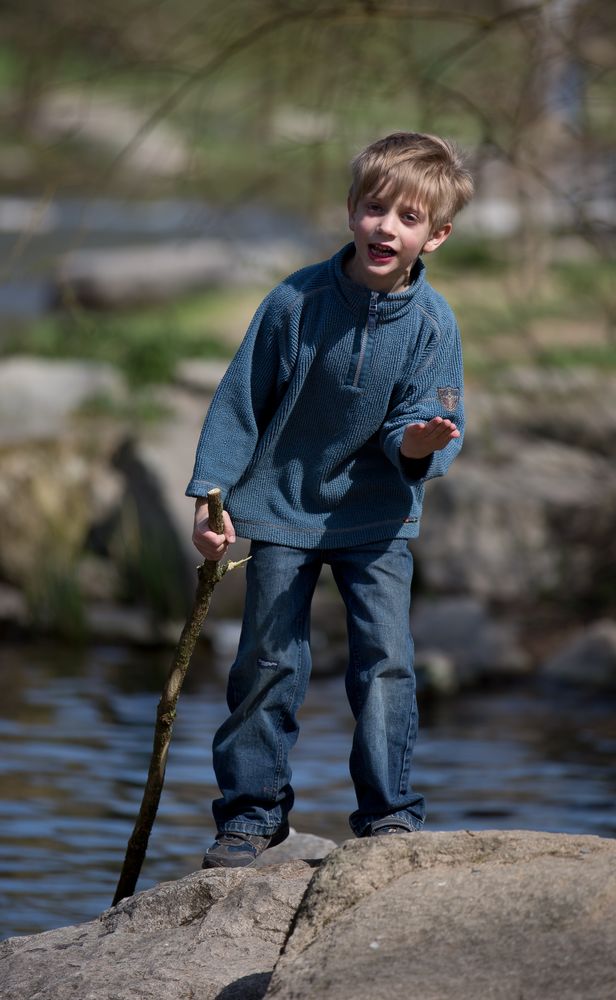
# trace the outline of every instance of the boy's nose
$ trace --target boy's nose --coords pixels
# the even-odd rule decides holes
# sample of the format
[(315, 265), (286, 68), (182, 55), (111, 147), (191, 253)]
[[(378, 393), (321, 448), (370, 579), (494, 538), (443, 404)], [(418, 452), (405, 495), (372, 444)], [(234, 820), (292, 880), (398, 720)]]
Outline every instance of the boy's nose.
[(390, 235), (394, 235), (394, 222), (393, 217), (390, 213), (388, 215), (381, 217), (378, 223), (377, 232)]

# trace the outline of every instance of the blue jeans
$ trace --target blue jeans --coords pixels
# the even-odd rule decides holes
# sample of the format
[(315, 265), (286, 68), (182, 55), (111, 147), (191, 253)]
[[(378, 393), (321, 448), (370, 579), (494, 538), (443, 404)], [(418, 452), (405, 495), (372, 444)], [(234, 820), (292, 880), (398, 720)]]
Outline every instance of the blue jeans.
[(309, 639), (311, 601), (322, 565), (328, 563), (346, 606), (349, 649), (346, 692), (356, 722), (349, 768), (358, 804), (349, 821), (355, 835), (363, 836), (371, 822), (393, 813), (417, 830), (425, 819), (424, 799), (410, 786), (410, 766), (418, 722), (409, 617), (412, 557), (403, 538), (347, 548), (311, 551), (253, 541), (247, 569), (247, 597), (237, 656), (229, 675), (227, 699), (231, 714), (215, 735), (213, 750), (214, 768), (222, 797), (212, 803), (217, 829), (270, 836), (285, 822), (294, 802), (289, 755), (299, 733), (296, 714), (306, 694), (311, 667)]

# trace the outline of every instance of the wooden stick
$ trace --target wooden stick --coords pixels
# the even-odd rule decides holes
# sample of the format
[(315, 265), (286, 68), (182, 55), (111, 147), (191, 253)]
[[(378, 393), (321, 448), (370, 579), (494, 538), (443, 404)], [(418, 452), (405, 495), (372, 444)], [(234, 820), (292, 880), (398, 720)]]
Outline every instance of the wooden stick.
[[(194, 647), (209, 609), (211, 597), (215, 586), (229, 569), (234, 569), (248, 560), (222, 563), (206, 559), (198, 569), (198, 582), (192, 609), (182, 631), (166, 681), (158, 704), (152, 752), (147, 779), (138, 816), (128, 844), (124, 861), (112, 905), (116, 905), (121, 899), (134, 894), (156, 815), (163, 786), (167, 759), (176, 712), (176, 706)], [(208, 519), (213, 530), (219, 534), (224, 532), (223, 512), (220, 489), (213, 489), (208, 492)]]

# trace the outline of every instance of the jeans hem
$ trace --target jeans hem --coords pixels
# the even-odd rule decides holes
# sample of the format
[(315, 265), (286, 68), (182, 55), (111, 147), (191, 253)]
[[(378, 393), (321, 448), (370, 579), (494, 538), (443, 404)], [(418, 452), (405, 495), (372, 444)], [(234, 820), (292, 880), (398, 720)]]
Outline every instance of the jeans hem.
[[(378, 815), (374, 814), (365, 818), (361, 825), (354, 823), (349, 824), (354, 835), (359, 838), (367, 836), (372, 823), (385, 818), (383, 815)], [(400, 813), (387, 814), (398, 822), (408, 826), (409, 832), (418, 832), (424, 827), (424, 822), (415, 818), (411, 818), (408, 814)]]
[(231, 824), (224, 824), (218, 828), (218, 833), (235, 834), (243, 834), (271, 838), (286, 824), (283, 822), (270, 828), (264, 829), (262, 825), (251, 823), (240, 823), (234, 822)]

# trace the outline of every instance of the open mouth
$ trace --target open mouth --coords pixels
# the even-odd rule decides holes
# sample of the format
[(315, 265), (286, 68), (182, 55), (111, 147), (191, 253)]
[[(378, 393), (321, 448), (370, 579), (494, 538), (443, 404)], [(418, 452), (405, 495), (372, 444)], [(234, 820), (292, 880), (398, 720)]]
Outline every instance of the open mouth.
[(396, 252), (388, 245), (379, 243), (370, 243), (368, 247), (370, 257), (374, 260), (385, 260), (396, 256)]

